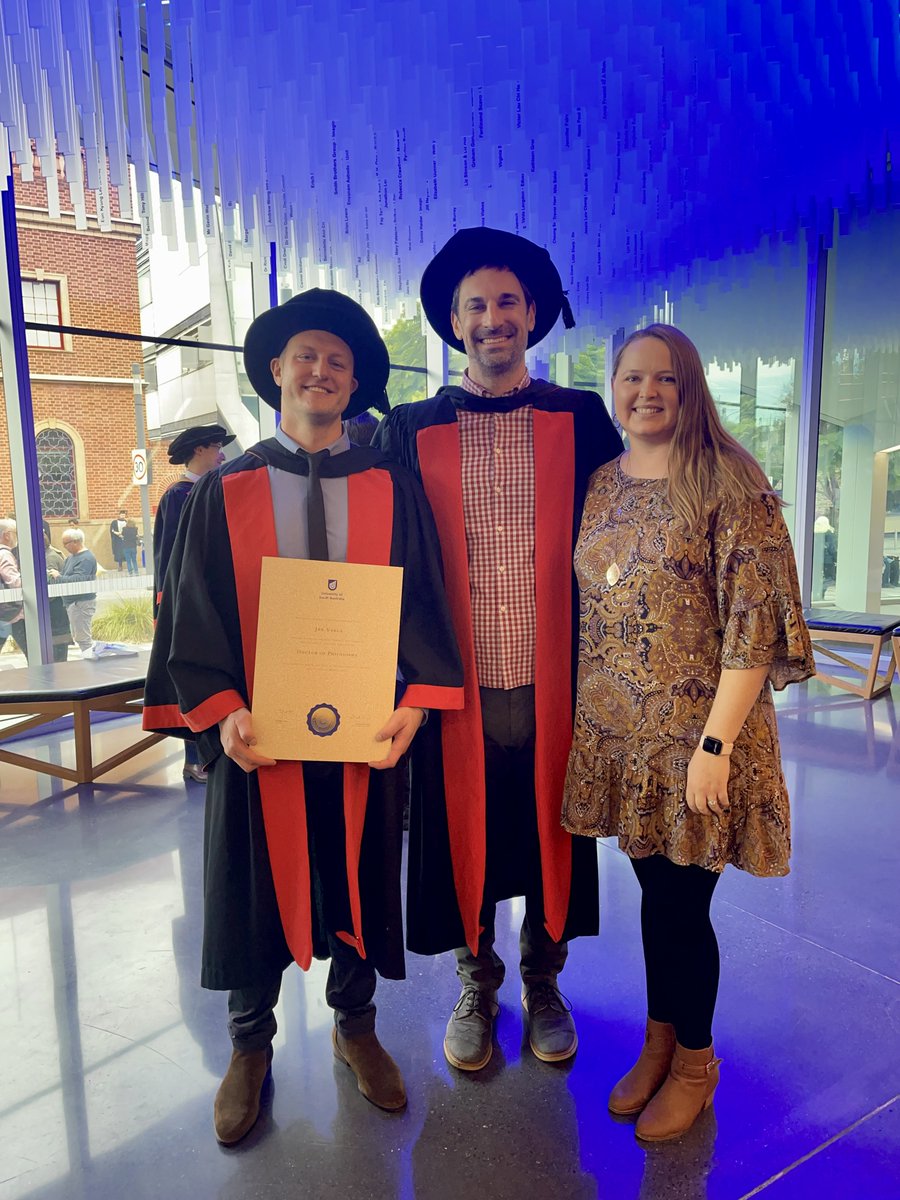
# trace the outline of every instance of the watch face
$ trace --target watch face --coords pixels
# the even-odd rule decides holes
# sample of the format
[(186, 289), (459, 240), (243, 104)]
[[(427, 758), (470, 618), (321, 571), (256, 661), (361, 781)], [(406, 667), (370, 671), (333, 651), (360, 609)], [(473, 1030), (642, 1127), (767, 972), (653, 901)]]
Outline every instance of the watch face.
[(721, 740), (707, 735), (703, 737), (702, 749), (707, 752), (716, 755), (720, 755), (722, 750), (723, 744)]

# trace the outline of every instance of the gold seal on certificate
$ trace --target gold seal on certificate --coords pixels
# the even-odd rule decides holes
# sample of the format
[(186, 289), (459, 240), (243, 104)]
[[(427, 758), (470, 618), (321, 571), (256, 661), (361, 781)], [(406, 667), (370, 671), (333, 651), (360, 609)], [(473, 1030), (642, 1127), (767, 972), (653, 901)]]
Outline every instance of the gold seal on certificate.
[(307, 715), (307, 726), (314, 735), (322, 737), (328, 737), (335, 733), (340, 724), (340, 715), (336, 707), (330, 704), (316, 704)]
[(298, 559), (263, 558), (252, 697), (252, 715), (257, 751), (272, 758), (309, 761), (372, 762), (386, 758), (391, 744), (374, 739), (393, 711), (396, 691), (402, 568)]

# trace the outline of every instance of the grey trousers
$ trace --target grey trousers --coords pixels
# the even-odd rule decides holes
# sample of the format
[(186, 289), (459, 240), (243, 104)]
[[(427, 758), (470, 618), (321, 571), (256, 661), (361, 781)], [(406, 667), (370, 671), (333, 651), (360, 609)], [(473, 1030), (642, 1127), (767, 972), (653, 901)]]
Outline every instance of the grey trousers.
[(67, 608), (68, 618), (73, 639), (83, 652), (93, 647), (93, 642), (91, 626), (96, 610), (96, 600), (77, 600), (70, 603)]
[[(490, 807), (492, 788), (508, 787), (511, 775), (533, 779), (533, 765), (535, 730), (534, 687), (528, 686), (509, 690), (481, 688), (482, 721), (485, 744), (487, 802)], [(526, 897), (526, 912), (519, 938), (521, 976), (526, 985), (555, 981), (567, 959), (568, 943), (552, 941), (544, 926), (542, 896), (533, 890), (523, 889)], [(475, 956), (466, 946), (456, 949), (457, 973), (463, 985), (473, 985), (484, 991), (497, 992), (505, 977), (505, 966), (494, 949), (496, 903), (486, 896), (479, 919), (483, 929)], [(523, 794), (523, 804), (533, 804), (533, 795)], [(536, 865), (532, 873), (540, 876)]]

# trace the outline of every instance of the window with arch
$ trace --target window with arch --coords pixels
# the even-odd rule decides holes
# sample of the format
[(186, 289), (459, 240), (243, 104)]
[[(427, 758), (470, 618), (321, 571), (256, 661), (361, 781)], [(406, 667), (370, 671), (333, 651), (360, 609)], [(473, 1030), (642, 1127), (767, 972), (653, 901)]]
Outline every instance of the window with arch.
[(79, 517), (74, 445), (71, 436), (58, 427), (40, 430), (36, 436), (36, 446), (43, 517), (75, 518)]

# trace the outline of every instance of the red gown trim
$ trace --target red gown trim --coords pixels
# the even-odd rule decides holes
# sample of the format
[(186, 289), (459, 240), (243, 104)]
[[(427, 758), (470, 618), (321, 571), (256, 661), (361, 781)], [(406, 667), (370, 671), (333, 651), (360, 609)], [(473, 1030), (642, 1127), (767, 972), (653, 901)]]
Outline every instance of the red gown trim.
[(486, 858), (485, 761), (470, 602), (468, 564), (463, 509), (460, 447), (457, 423), (428, 426), (417, 433), (417, 448), (422, 480), (435, 520), (441, 545), (449, 606), (462, 660), (464, 679), (464, 708), (441, 714), (444, 781), (449, 840), (456, 893), (467, 946), (476, 954), (481, 927), (479, 919), (484, 890)]
[(207, 729), (238, 709), (245, 706), (245, 700), (238, 692), (232, 689), (228, 689), (207, 698), (204, 702), (188, 712), (183, 714), (178, 724), (184, 724), (194, 732), (200, 732)]
[(454, 688), (434, 685), (412, 684), (407, 687), (398, 703), (398, 707), (414, 707), (448, 709), (462, 709), (464, 704), (464, 689), (460, 687)]
[(535, 481), (535, 563), (536, 614), (535, 686), (536, 743), (535, 748), (535, 788), (542, 869), (545, 926), (551, 938), (561, 940), (565, 927), (571, 890), (572, 838), (560, 825), (562, 796), (572, 735), (571, 671), (563, 666), (571, 660), (572, 630), (572, 544), (574, 481), (574, 419), (572, 413), (533, 410)]
[[(312, 960), (311, 902), (305, 795), (301, 763), (281, 760), (273, 766), (261, 768), (257, 771), (270, 865), (285, 938), (295, 960), (306, 971)], [(248, 691), (247, 704), (252, 707), (252, 698), (261, 574), (263, 557), (278, 557), (277, 538), (268, 472), (264, 468), (223, 476), (223, 492), (231, 546)]]
[(142, 728), (146, 730), (157, 731), (155, 730), (183, 727), (186, 723), (178, 705), (168, 705), (144, 706), (142, 713)]
[[(347, 562), (390, 566), (393, 535), (393, 483), (390, 475), (385, 469), (371, 469), (348, 476), (348, 531)], [(362, 958), (366, 957), (362, 931), (361, 900), (359, 886), (359, 867), (368, 793), (370, 767), (363, 763), (346, 763), (344, 767), (344, 805), (347, 876), (353, 933), (338, 930), (338, 937), (356, 948)]]

